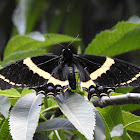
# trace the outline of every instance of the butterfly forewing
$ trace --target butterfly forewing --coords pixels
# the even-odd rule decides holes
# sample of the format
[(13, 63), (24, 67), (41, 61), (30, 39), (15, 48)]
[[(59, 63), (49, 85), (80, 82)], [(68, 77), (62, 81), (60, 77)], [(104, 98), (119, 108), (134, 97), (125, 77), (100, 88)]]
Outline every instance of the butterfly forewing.
[(41, 55), (39, 56), (29, 57), (12, 63), (5, 67), (0, 70), (0, 88), (3, 89), (8, 89), (12, 87), (19, 88), (23, 88), (27, 87), (31, 88), (40, 86), (46, 84), (47, 84), (47, 82), (51, 76), (51, 74), (55, 68), (58, 64), (60, 58), (58, 56), (52, 55)]

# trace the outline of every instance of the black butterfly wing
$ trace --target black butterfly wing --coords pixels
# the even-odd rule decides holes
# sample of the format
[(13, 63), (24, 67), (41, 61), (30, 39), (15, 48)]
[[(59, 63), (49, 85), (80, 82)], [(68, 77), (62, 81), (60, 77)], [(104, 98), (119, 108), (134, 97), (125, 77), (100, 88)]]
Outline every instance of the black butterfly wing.
[(15, 88), (27, 88), (25, 87), (32, 88), (39, 87), (42, 85), (47, 84), (48, 80), (52, 77), (52, 74), (55, 68), (57, 67), (61, 56), (60, 57), (53, 55), (40, 55), (38, 56), (30, 57), (20, 60), (19, 60), (8, 65), (0, 70), (0, 89), (8, 89), (12, 87)]
[(62, 62), (63, 63), (59, 63), (59, 65), (53, 70), (52, 75), (48, 81), (47, 83), (52, 83), (54, 86), (59, 85), (62, 87), (66, 87), (67, 88), (69, 84), (68, 77), (69, 73), (68, 69), (69, 69), (67, 65), (66, 64)]
[[(87, 88), (91, 85), (98, 86), (102, 86), (108, 88), (114, 88), (127, 86), (131, 86), (136, 87), (140, 86), (140, 68), (134, 65), (124, 61), (113, 58), (105, 57), (106, 56), (90, 55), (76, 55), (75, 58), (76, 58), (83, 69), (84, 71), (82, 75), (85, 73), (86, 77), (81, 76), (81, 83)], [(87, 77), (89, 78), (86, 78)]]

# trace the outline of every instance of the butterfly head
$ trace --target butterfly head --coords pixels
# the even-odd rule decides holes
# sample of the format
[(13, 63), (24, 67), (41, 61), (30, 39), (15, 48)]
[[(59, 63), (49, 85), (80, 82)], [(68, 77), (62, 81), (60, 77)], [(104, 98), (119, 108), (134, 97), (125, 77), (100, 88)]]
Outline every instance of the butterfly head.
[(68, 61), (67, 62), (71, 60), (73, 57), (73, 55), (70, 49), (68, 47), (67, 49), (63, 49), (62, 52), (63, 57), (64, 61)]

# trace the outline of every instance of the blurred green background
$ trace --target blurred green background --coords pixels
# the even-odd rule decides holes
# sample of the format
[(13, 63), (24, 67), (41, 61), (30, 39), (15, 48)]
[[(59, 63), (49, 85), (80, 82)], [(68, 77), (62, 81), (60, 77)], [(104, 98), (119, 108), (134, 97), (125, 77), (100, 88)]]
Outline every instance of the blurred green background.
[[(24, 7), (24, 2), (22, 2), (22, 7), (26, 8), (26, 33), (30, 33), (32, 31), (39, 31), (44, 34), (47, 33), (60, 33), (69, 35), (75, 37), (79, 34), (82, 39), (83, 44), (85, 49), (88, 44), (89, 44), (96, 34), (103, 30), (112, 28), (118, 21), (127, 20), (132, 16), (136, 15), (139, 16), (140, 14), (140, 1), (136, 0), (113, 0), (115, 1), (109, 0), (81, 0), (83, 1), (77, 0), (39, 0), (41, 1), (35, 0), (24, 0), (22, 0), (26, 2)], [(21, 1), (15, 0), (1, 0), (0, 3), (0, 54), (3, 59), (3, 52), (8, 40), (12, 36), (18, 34), (13, 24), (12, 19), (13, 13), (15, 9)]]

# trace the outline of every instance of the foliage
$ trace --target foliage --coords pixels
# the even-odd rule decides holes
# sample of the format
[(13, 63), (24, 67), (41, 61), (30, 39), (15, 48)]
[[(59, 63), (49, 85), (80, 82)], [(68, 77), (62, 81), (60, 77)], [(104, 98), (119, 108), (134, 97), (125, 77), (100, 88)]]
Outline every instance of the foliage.
[[(66, 22), (67, 23), (63, 31), (68, 35), (57, 33), (63, 19), (65, 9), (63, 6), (62, 12), (54, 17), (55, 18), (52, 22), (51, 27), (48, 28), (50, 33), (43, 35), (45, 37), (45, 41), (41, 41), (31, 38), (27, 34), (23, 35), (18, 35), (16, 29), (13, 30), (13, 35), (8, 42), (4, 52), (3, 62), (2, 60), (0, 65), (4, 66), (12, 62), (22, 58), (30, 56), (50, 53), (51, 47), (57, 43), (69, 43), (73, 41), (75, 36), (81, 25), (81, 17), (75, 14), (74, 9)], [(85, 53), (92, 54), (106, 55), (113, 57), (117, 55), (136, 50), (140, 48), (140, 35), (140, 23), (134, 23), (127, 21), (123, 21), (118, 23), (110, 30), (106, 30), (96, 35), (96, 36), (86, 48)], [(72, 116), (74, 110), (70, 110), (71, 114), (62, 110), (63, 107), (61, 108), (62, 112), (60, 111), (59, 107), (56, 102), (53, 98), (48, 98), (44, 105), (40, 107), (40, 115), (39, 124), (33, 139), (37, 139), (39, 137), (43, 139), (47, 139), (49, 138), (53, 140), (58, 139), (69, 139), (74, 140), (78, 137), (82, 139), (86, 138), (78, 132), (74, 127), (66, 118), (67, 117), (63, 115)], [(118, 139), (122, 140), (131, 139), (137, 134), (140, 133), (140, 129), (139, 124), (140, 117), (131, 113), (136, 110), (140, 109), (140, 105), (131, 105), (115, 106), (116, 105), (102, 108), (97, 108), (104, 122), (106, 129), (106, 138), (107, 140), (111, 139), (110, 133), (114, 127), (119, 124), (123, 124), (124, 132), (122, 136), (118, 137), (113, 137), (114, 140)], [(4, 103), (0, 101), (0, 108), (1, 114), (5, 114), (3, 113), (6, 112), (12, 115), (12, 111), (19, 106), (17, 106), (19, 101), (16, 100), (22, 100), (29, 95), (32, 95), (33, 90), (25, 89), (9, 89), (11, 90), (0, 91), (0, 95), (4, 95), (8, 97)], [(33, 29), (41, 11), (41, 8), (46, 1), (42, 0), (39, 4), (39, 8), (34, 8), (32, 13), (30, 7), (26, 13), (27, 18), (26, 33), (30, 33)], [(2, 115), (0, 117), (0, 140), (4, 140), (11, 139), (11, 135), (8, 129), (9, 125), (8, 120), (5, 115)], [(82, 40), (78, 38), (74, 43), (74, 47), (79, 54), (83, 47)], [(78, 17), (78, 22), (80, 26), (76, 26), (75, 29), (71, 26), (76, 22), (74, 16)], [(30, 100), (30, 107), (31, 105), (34, 112), (34, 108), (39, 110), (37, 105), (36, 107), (33, 101)], [(120, 91), (124, 94), (129, 89), (122, 88)], [(8, 107), (3, 108), (4, 105), (9, 105), (10, 100), (10, 107), (14, 109), (11, 111)], [(81, 107), (79, 111), (75, 112), (80, 114), (81, 112), (87, 114), (84, 110), (80, 112), (83, 108)], [(38, 7), (38, 3), (37, 0), (34, 4), (35, 7)], [(74, 102), (77, 107), (82, 105)], [(78, 6), (79, 12), (81, 12), (81, 8), (82, 7)], [(11, 130), (13, 126), (10, 118)], [(76, 92), (80, 94), (82, 91), (77, 90)], [(33, 94), (32, 99), (37, 100)], [(55, 46), (54, 49), (58, 49), (59, 46)], [(61, 102), (58, 100), (57, 101), (60, 106)], [(48, 39), (47, 34), (51, 39), (51, 40)], [(20, 106), (19, 110), (24, 106)], [(77, 117), (76, 120), (81, 119)], [(34, 132), (36, 128), (34, 125)], [(68, 3), (64, 3), (65, 6)], [(76, 98), (78, 96), (72, 96)], [(67, 109), (69, 106), (65, 106)], [(30, 113), (29, 116), (33, 116)], [(3, 112), (2, 108), (5, 110)], [(56, 42), (50, 41), (52, 40)], [(87, 105), (86, 103), (83, 105)], [(53, 123), (53, 125), (49, 125)], [(48, 5), (49, 8), (49, 2)], [(30, 15), (33, 14), (33, 16)]]

